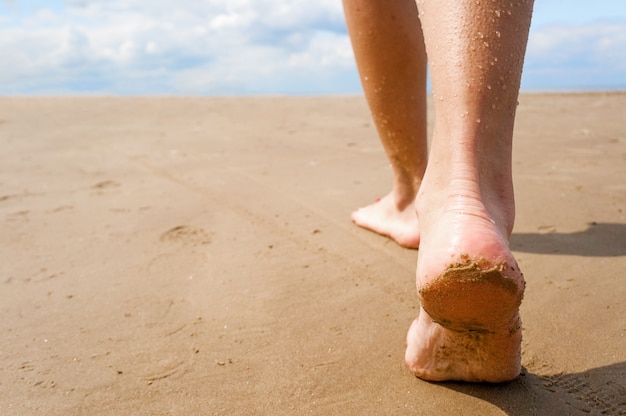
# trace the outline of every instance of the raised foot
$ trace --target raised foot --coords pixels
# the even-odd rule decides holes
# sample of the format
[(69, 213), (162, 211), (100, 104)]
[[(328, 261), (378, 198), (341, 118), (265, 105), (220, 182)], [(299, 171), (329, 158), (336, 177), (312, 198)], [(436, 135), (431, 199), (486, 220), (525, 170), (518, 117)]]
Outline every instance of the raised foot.
[(420, 236), (417, 215), (413, 203), (408, 204), (406, 207), (398, 207), (393, 198), (392, 194), (390, 194), (372, 204), (354, 211), (351, 216), (353, 222), (357, 225), (361, 227), (392, 239), (400, 245), (407, 248), (419, 248)]
[(406, 361), (411, 371), (421, 378), (433, 381), (455, 380), (474, 382), (503, 382), (517, 378), (521, 369), (521, 325), (519, 311), (524, 289), (523, 277), (512, 257), (508, 262), (503, 261), (495, 264), (462, 256), (460, 261), (451, 265), (437, 277), (418, 287), (421, 305), (420, 314), (413, 323), (407, 335)]

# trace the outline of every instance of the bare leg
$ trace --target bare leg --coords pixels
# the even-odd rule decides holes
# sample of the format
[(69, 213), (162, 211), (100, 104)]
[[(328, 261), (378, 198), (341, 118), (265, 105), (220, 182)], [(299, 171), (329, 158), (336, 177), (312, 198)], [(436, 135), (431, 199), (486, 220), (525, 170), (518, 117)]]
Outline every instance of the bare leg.
[(426, 124), (426, 58), (423, 39), (415, 0), (343, 0), (346, 19), (364, 91), (379, 135), (391, 164), (393, 173), (392, 191), (376, 203), (355, 211), (351, 217), (357, 225), (390, 237), (405, 247), (417, 248), (419, 244), (419, 231), (414, 203), (426, 167), (427, 157)]
[(524, 289), (524, 279), (508, 247), (508, 241), (514, 222), (514, 205), (511, 166), (512, 135), (520, 78), (532, 11), (533, 0), (501, 1), (417, 0), (431, 68), (435, 106), (435, 128), (429, 164), (416, 203), (421, 235), (417, 274), (417, 286), (421, 304), (420, 314), (408, 332), (406, 358), (409, 368), (419, 377), (431, 380), (455, 380), (501, 382), (515, 378), (520, 372), (521, 328), (519, 309)]

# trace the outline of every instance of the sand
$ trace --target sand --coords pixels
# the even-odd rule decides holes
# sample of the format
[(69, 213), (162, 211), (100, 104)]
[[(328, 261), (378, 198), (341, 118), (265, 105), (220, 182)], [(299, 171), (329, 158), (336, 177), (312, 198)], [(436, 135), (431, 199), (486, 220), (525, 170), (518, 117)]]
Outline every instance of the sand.
[(405, 334), (418, 309), (413, 276), (417, 253), (352, 225), (348, 213), (386, 193), (390, 171), (362, 97), (289, 98), (0, 98), (0, 415), (8, 415), (504, 415), (626, 415), (626, 163), (625, 94), (538, 94), (520, 96), (514, 154), (517, 218), (511, 245), (528, 282), (522, 309), (524, 375), (508, 384), (429, 383), (412, 377), (403, 364)]

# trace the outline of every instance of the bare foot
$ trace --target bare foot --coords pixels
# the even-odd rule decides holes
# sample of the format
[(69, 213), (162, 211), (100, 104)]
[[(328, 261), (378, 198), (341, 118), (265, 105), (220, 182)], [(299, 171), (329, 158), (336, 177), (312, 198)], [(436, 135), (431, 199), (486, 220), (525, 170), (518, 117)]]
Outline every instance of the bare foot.
[(402, 246), (408, 248), (418, 248), (420, 240), (419, 226), (414, 204), (410, 203), (404, 207), (400, 207), (396, 204), (392, 192), (390, 194), (370, 205), (359, 209), (353, 212), (351, 216), (354, 223), (361, 227), (385, 236), (389, 237)]
[(523, 277), (508, 247), (508, 222), (504, 220), (512, 210), (502, 209), (491, 215), (477, 197), (460, 198), (458, 194), (454, 194), (453, 202), (439, 203), (433, 198), (418, 211), (422, 230), (422, 237), (417, 270), (417, 286), (421, 305), (420, 314), (413, 323), (408, 333), (405, 359), (411, 371), (421, 378), (432, 381), (455, 380), (477, 382), (501, 382), (515, 379), (521, 371), (521, 325), (519, 310), (525, 285)]

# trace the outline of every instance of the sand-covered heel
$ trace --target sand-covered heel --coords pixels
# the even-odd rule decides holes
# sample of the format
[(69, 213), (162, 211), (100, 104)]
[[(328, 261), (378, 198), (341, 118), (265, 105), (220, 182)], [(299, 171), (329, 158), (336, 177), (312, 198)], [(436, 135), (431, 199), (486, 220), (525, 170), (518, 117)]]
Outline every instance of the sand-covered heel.
[(521, 323), (519, 311), (524, 289), (524, 280), (516, 265), (512, 267), (503, 262), (496, 265), (481, 264), (468, 258), (462, 258), (460, 263), (451, 265), (438, 277), (418, 289), (422, 309), (407, 335), (407, 351), (405, 358), (410, 369), (419, 377), (434, 381), (447, 380), (459, 380), (477, 382), (503, 382), (517, 378), (521, 369)]
[(449, 330), (459, 332), (471, 331), (469, 332), (501, 333), (505, 331), (515, 331), (519, 329), (519, 308), (523, 297), (524, 285), (523, 277), (517, 267), (502, 263), (485, 267), (477, 261), (465, 258), (458, 263), (452, 265), (437, 278), (422, 287), (418, 288), (421, 304), (424, 309), (434, 321)]

